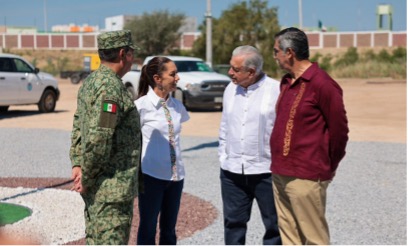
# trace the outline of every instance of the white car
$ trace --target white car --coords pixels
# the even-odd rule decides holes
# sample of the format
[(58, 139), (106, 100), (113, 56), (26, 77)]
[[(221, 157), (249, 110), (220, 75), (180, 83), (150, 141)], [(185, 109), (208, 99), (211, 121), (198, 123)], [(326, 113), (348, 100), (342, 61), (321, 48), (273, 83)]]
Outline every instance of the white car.
[[(221, 108), (222, 104), (223, 92), (231, 80), (228, 76), (215, 72), (200, 58), (181, 56), (166, 56), (176, 63), (180, 79), (177, 84), (177, 90), (173, 94), (174, 97), (180, 101), (188, 108), (199, 108), (204, 109)], [(136, 98), (140, 75), (140, 71), (130, 71), (122, 77), (122, 80), (125, 85), (132, 94), (135, 100)], [(143, 65), (148, 64), (146, 63), (155, 56), (148, 56), (144, 61)]]
[(56, 101), (58, 100), (60, 92), (58, 88), (58, 80), (50, 74), (42, 72), (24, 59), (19, 56), (11, 54), (0, 54), (0, 112), (6, 112), (10, 105), (20, 105), (37, 104), (40, 112), (54, 112), (56, 105)]

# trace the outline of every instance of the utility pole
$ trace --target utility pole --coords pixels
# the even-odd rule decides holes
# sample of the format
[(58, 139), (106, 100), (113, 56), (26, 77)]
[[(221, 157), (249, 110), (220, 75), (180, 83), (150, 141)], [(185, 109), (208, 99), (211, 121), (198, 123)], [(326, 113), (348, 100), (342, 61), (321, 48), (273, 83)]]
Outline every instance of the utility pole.
[(300, 29), (304, 28), (301, 26), (303, 26), (302, 21), (302, 0), (297, 1), (299, 2), (299, 11), (298, 9), (299, 13), (299, 29)]
[(212, 23), (211, 4), (211, 0), (207, 0), (207, 11), (205, 15), (206, 19), (206, 61), (208, 65), (212, 67)]
[(46, 0), (44, 0), (44, 31), (47, 32), (47, 11), (46, 4)]

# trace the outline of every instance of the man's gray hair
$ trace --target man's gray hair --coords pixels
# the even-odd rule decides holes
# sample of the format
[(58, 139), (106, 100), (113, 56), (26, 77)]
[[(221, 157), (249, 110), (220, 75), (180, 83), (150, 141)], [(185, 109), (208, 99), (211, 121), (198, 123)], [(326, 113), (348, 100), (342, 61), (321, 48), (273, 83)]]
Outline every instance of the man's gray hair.
[(263, 64), (263, 58), (261, 54), (258, 49), (252, 46), (246, 45), (242, 46), (239, 46), (233, 50), (232, 55), (233, 56), (244, 56), (244, 62), (243, 66), (247, 67), (248, 68), (254, 68), (256, 71), (256, 75), (258, 75), (262, 72)]

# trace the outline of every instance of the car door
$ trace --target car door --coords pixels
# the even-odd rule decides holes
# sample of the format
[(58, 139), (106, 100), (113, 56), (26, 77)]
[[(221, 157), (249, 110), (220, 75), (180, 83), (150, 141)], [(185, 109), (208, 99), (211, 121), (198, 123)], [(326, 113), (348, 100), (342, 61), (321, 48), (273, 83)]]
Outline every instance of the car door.
[(18, 95), (19, 99), (19, 104), (30, 103), (37, 103), (40, 99), (44, 86), (33, 67), (28, 64), (23, 60), (18, 58), (13, 58), (13, 62), (15, 66), (16, 71), (15, 72), (15, 79), (18, 85), (17, 85), (19, 93)]
[(0, 57), (0, 104), (3, 105), (22, 104), (26, 104), (37, 103), (39, 100), (42, 92), (43, 86), (33, 67), (28, 64), (23, 60), (18, 58), (10, 57)]
[(11, 58), (5, 57), (0, 57), (0, 102), (2, 105), (6, 105), (13, 104), (15, 103), (19, 93), (20, 87), (19, 83), (20, 79), (17, 75), (15, 71), (15, 67), (13, 62)]

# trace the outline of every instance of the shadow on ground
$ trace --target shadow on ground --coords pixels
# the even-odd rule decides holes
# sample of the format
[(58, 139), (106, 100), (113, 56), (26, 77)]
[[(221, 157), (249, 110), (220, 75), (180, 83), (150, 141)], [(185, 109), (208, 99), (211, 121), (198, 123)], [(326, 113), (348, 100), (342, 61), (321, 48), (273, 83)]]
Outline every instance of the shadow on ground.
[[(37, 110), (8, 110), (10, 111), (0, 113), (0, 120), (3, 119), (7, 119), (24, 117), (36, 115), (44, 114), (46, 113), (42, 113)], [(67, 110), (59, 110), (55, 111), (47, 114), (55, 114), (67, 112)]]

